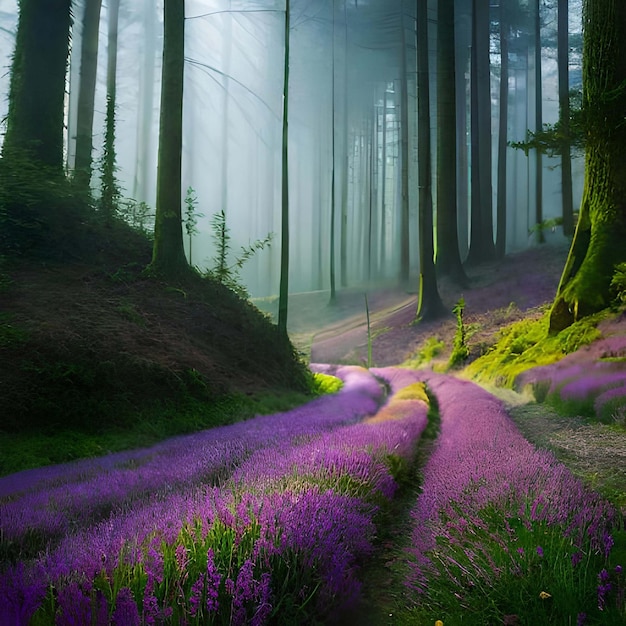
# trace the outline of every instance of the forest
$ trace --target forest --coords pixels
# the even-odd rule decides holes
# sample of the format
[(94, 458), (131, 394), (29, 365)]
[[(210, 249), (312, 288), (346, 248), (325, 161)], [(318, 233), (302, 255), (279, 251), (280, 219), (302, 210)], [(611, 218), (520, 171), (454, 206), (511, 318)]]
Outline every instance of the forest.
[(458, 625), (623, 624), (626, 620), (626, 130), (626, 4), (612, 0), (0, 0), (0, 114), (0, 623), (21, 625), (270, 624)]

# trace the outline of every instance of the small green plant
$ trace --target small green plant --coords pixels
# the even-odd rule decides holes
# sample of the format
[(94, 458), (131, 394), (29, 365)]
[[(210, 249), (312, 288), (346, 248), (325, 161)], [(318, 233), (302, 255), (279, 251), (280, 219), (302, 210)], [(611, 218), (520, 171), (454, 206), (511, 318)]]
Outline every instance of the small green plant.
[(241, 247), (239, 255), (230, 264), (229, 259), (231, 248), (231, 242), (230, 230), (227, 225), (225, 211), (221, 210), (213, 216), (211, 222), (212, 238), (216, 246), (216, 255), (213, 259), (213, 268), (206, 271), (206, 275), (210, 276), (243, 298), (248, 299), (249, 295), (241, 280), (240, 272), (244, 265), (258, 252), (270, 246), (274, 233), (269, 233), (265, 238), (254, 241), (251, 245)]
[(611, 282), (611, 289), (614, 295), (614, 301), (619, 305), (626, 305), (626, 262), (623, 262), (616, 265), (614, 273)]
[(463, 318), (465, 306), (464, 298), (461, 297), (454, 307), (452, 312), (456, 315), (457, 324), (453, 348), (448, 364), (448, 368), (452, 369), (458, 366), (468, 358), (469, 354), (469, 349), (466, 342), (466, 329)]
[(135, 230), (150, 237), (153, 235), (154, 227), (154, 223), (155, 211), (145, 202), (140, 202), (130, 197), (119, 202), (118, 209), (118, 215)]
[(313, 378), (313, 389), (315, 394), (320, 395), (332, 394), (337, 392), (342, 388), (343, 384), (342, 380), (334, 376), (321, 373), (314, 373)]
[(430, 363), (441, 353), (445, 346), (445, 343), (438, 337), (432, 336), (426, 339), (426, 340), (413, 357), (403, 364), (413, 368), (419, 368)]
[(367, 367), (368, 369), (372, 367), (372, 336), (370, 318), (369, 307), (368, 303), (367, 294), (364, 293), (366, 314), (367, 326), (368, 351), (367, 352)]
[(185, 202), (185, 216), (184, 225), (188, 239), (189, 251), (189, 264), (193, 266), (192, 247), (193, 237), (199, 233), (199, 231), (197, 227), (198, 219), (205, 216), (197, 211), (198, 200), (194, 189), (190, 186), (189, 186), (186, 193)]

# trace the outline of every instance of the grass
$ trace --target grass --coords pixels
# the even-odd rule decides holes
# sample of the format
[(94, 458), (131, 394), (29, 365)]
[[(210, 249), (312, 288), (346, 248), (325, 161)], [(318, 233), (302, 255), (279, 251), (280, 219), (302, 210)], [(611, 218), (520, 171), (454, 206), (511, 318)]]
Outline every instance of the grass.
[(555, 335), (548, 334), (549, 320), (549, 309), (544, 306), (542, 316), (538, 319), (524, 319), (503, 328), (496, 343), (487, 353), (470, 363), (463, 371), (464, 375), (478, 382), (489, 383), (505, 387), (512, 387), (518, 375), (529, 368), (550, 364), (559, 360), (564, 356), (575, 351), (599, 338), (601, 334), (596, 325), (611, 313), (606, 311), (584, 318)]

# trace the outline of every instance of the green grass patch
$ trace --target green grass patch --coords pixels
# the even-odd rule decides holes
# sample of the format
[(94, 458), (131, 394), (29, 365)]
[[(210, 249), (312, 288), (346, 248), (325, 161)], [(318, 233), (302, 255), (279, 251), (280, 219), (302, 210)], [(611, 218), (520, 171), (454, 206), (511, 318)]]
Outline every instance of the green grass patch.
[(113, 452), (149, 446), (172, 436), (191, 433), (252, 418), (256, 415), (267, 414), (288, 410), (309, 401), (310, 397), (299, 393), (274, 391), (252, 398), (242, 395), (228, 396), (212, 402), (204, 402), (190, 398), (184, 403), (164, 403), (145, 408), (138, 412), (124, 429), (105, 422), (98, 432), (90, 432), (69, 428), (61, 428), (47, 432), (32, 431), (15, 433), (0, 432), (0, 476), (27, 469), (102, 455)]
[(313, 387), (313, 393), (316, 395), (322, 395), (336, 393), (343, 387), (343, 381), (337, 377), (321, 373), (314, 373), (312, 385)]
[(534, 320), (521, 320), (513, 323), (501, 330), (496, 344), (484, 355), (475, 360), (464, 369), (465, 375), (479, 382), (493, 384), (504, 387), (512, 387), (517, 376), (525, 370), (538, 366), (548, 365), (556, 361), (601, 337), (601, 333), (597, 328), (598, 323), (611, 313), (607, 311), (583, 318), (557, 334), (549, 334), (549, 312), (547, 308), (540, 319)]
[(416, 354), (403, 363), (403, 367), (409, 367), (414, 369), (418, 369), (427, 365), (435, 358), (441, 354), (445, 347), (445, 343), (438, 337), (431, 336), (427, 339), (418, 350)]

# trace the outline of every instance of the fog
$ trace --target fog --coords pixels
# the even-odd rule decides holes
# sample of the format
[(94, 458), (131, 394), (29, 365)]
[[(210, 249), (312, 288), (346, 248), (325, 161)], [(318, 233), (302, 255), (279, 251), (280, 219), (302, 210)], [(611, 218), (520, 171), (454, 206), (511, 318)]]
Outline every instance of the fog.
[[(328, 290), (330, 285), (331, 230), (334, 226), (337, 285), (360, 286), (399, 278), (401, 222), (401, 76), (406, 65), (408, 107), (408, 180), (410, 263), (412, 275), (418, 270), (417, 193), (415, 3), (405, 0), (293, 0), (291, 5), (289, 109), (290, 193), (290, 291)], [(251, 296), (276, 295), (280, 273), (281, 147), (284, 35), (284, 0), (187, 0), (183, 167), (183, 191), (192, 186), (198, 199), (198, 232), (193, 241), (191, 263), (201, 268), (211, 267), (215, 252), (211, 227), (211, 216), (224, 209), (235, 255), (240, 247), (275, 233), (272, 247), (259, 252), (241, 273)], [(116, 127), (117, 175), (123, 198), (155, 205), (162, 38), (162, 0), (121, 0), (119, 20)], [(535, 212), (535, 154), (509, 148), (507, 166), (507, 251), (535, 245), (531, 234)], [(535, 129), (534, 40), (524, 24), (510, 44), (508, 140), (524, 140), (527, 129)], [(471, 0), (456, 0), (457, 96), (467, 113), (459, 139), (459, 158), (469, 154), (469, 54), (471, 42)], [(543, 9), (541, 76), (543, 122), (554, 123), (558, 118), (555, 9), (548, 3)], [(103, 2), (94, 124), (94, 195), (99, 189), (98, 160), (102, 151), (106, 90), (107, 4)], [(70, 171), (73, 165), (76, 95), (80, 56), (82, 1), (76, 1), (68, 79), (67, 118), (67, 161)], [(7, 95), (10, 63), (17, 20), (17, 1), (0, 0), (0, 56), (4, 70), (0, 78), (0, 91)], [(492, 33), (491, 50), (492, 188), (495, 217), (500, 65), (498, 37)], [(561, 213), (560, 159), (543, 155), (543, 218), (557, 218)], [(469, 171), (459, 167), (459, 211), (460, 253), (466, 255), (469, 239)], [(429, 2), (432, 144), (436, 151), (436, 1)], [(580, 157), (574, 159), (574, 209), (581, 199), (583, 163)], [(573, 47), (570, 53), (570, 84), (580, 83), (580, 53)], [(580, 34), (580, 3), (570, 2), (570, 33)], [(546, 233), (548, 241), (562, 239), (559, 228)], [(333, 177), (335, 221), (331, 225)], [(7, 107), (5, 96), (0, 102), (3, 118)], [(490, 18), (498, 20), (497, 2)]]

